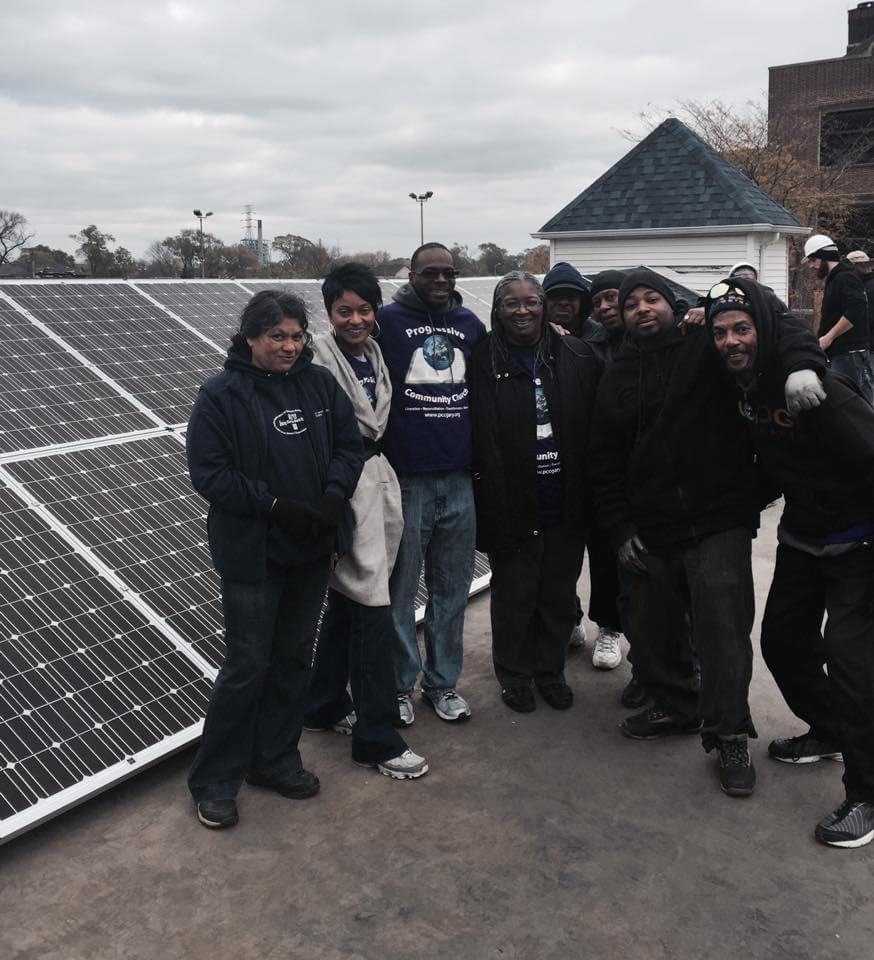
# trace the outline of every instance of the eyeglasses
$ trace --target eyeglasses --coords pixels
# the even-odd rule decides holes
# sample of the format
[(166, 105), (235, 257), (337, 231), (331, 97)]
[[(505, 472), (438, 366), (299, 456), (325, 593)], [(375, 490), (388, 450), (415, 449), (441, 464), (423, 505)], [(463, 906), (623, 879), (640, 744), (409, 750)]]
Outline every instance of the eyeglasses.
[(422, 277), (427, 280), (432, 281), (444, 276), (449, 281), (454, 281), (459, 275), (459, 271), (453, 268), (446, 268), (428, 267), (421, 271), (410, 271), (415, 274)]
[(542, 303), (540, 299), (535, 297), (531, 297), (521, 301), (513, 299), (509, 299), (505, 300), (500, 303), (500, 310), (513, 313), (520, 311), (523, 307), (529, 311), (534, 311), (542, 307)]

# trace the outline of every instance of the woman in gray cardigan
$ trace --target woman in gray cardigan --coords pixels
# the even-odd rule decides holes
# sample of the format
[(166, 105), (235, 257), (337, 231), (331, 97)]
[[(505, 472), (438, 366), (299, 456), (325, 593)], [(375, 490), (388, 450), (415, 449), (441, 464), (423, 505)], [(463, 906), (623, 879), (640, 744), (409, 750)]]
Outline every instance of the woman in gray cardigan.
[[(396, 474), (380, 449), (389, 414), (392, 385), (378, 345), (370, 337), (381, 301), (380, 284), (371, 270), (362, 264), (350, 263), (334, 269), (324, 280), (322, 292), (332, 331), (315, 341), (314, 362), (329, 369), (353, 403), (367, 458), (351, 503), (354, 519), (352, 549), (342, 556), (330, 577), (327, 608), (323, 619), (307, 701), (305, 725), (308, 730), (331, 730), (352, 736), (352, 760), (396, 779), (418, 778), (428, 771), (426, 760), (409, 749), (397, 729), (398, 718), (392, 650), (395, 634), (390, 609), (389, 582), (403, 528), (401, 495)], [(346, 690), (349, 680), (353, 698)]]

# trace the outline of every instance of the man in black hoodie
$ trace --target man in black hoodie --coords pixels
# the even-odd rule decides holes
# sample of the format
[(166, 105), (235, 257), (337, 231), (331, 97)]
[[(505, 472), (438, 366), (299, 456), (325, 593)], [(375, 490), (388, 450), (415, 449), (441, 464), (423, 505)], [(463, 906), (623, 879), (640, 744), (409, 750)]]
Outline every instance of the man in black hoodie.
[[(725, 365), (738, 384), (737, 418), (745, 423), (767, 476), (785, 497), (785, 507), (778, 530), (778, 548), (774, 574), (762, 625), (761, 650), (790, 708), (811, 727), (805, 735), (774, 740), (769, 747), (769, 756), (785, 762), (808, 763), (827, 758), (844, 760), (846, 801), (817, 825), (815, 835), (820, 842), (841, 847), (858, 847), (874, 839), (874, 496), (874, 412), (850, 382), (830, 371), (823, 373), (824, 400), (817, 408), (792, 417), (785, 408), (776, 347), (779, 318), (755, 282), (732, 278), (712, 288), (707, 307), (707, 321)], [(824, 634), (821, 629), (825, 612), (828, 616)]]
[(821, 311), (819, 334), (821, 346), (828, 356), (832, 369), (853, 379), (868, 402), (874, 405), (874, 378), (870, 364), (867, 301), (863, 284), (854, 264), (845, 258), (841, 258), (836, 245), (826, 235), (817, 235), (806, 241), (804, 261), (815, 271), (817, 277), (825, 283)]
[[(628, 336), (601, 381), (595, 415), (590, 472), (603, 526), (629, 574), (629, 621), (638, 676), (652, 693), (655, 706), (624, 721), (621, 732), (637, 740), (701, 731), (705, 750), (718, 748), (720, 784), (728, 795), (749, 795), (754, 788), (755, 778), (746, 738), (756, 735), (747, 701), (753, 661), (750, 634), (755, 613), (750, 544), (765, 499), (761, 492), (750, 439), (737, 419), (733, 387), (706, 333), (694, 327), (684, 335), (677, 328), (677, 305), (666, 281), (650, 270), (638, 269), (625, 276), (618, 296)], [(784, 374), (807, 367), (820, 355), (811, 332), (798, 322), (780, 341)], [(701, 688), (698, 694), (690, 660), (689, 623), (693, 624), (692, 641), (701, 661)]]

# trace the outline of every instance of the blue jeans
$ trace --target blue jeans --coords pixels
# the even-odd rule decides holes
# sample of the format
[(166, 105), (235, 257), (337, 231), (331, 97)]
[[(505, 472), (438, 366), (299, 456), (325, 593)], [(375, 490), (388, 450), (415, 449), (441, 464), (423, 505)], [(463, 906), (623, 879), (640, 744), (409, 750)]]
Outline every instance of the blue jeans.
[(311, 673), (313, 644), (328, 578), (328, 557), (283, 570), (271, 570), (264, 581), (245, 583), (223, 580), (221, 587), (226, 639), (226, 655), (211, 694), (200, 745), (189, 773), (188, 784), (195, 801), (234, 798), (246, 776), (250, 774), (271, 782), (283, 781), (302, 768), (298, 744), (303, 724), (304, 700)]
[[(395, 674), (398, 693), (410, 694), (413, 690), (418, 674), (422, 672), (422, 690), (433, 697), (455, 688), (462, 669), (464, 615), (473, 574), (476, 525), (471, 476), (467, 469), (399, 475), (402, 498), (404, 530), (390, 584), (393, 621), (398, 640), (395, 652)], [(416, 596), (423, 564), (428, 597), (424, 621), (425, 660), (423, 664), (417, 640), (415, 618)]]
[(829, 357), (831, 369), (835, 372), (844, 375), (854, 381), (869, 404), (874, 405), (874, 375), (871, 367), (869, 351), (861, 349)]

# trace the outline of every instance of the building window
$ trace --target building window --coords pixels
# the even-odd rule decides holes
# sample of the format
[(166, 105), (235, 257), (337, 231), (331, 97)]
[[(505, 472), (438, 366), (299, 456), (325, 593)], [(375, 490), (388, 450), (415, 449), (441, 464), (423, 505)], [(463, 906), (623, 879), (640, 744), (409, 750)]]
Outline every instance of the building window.
[(874, 107), (869, 108), (823, 113), (821, 119), (820, 142), (820, 166), (824, 166), (874, 164)]

